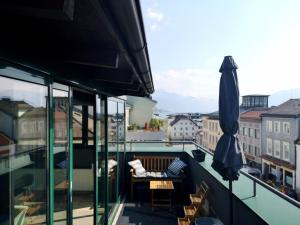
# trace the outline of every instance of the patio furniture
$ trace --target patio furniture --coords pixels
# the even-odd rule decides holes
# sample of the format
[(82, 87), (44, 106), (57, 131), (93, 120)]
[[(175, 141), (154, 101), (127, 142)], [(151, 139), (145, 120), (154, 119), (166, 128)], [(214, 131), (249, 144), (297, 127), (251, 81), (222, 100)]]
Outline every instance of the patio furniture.
[(209, 188), (207, 184), (203, 181), (200, 186), (199, 189), (196, 194), (190, 194), (190, 200), (192, 205), (196, 205), (200, 204), (204, 197), (205, 199), (206, 195), (206, 194)]
[(205, 182), (202, 182), (199, 189), (198, 193), (194, 194), (195, 195), (190, 195), (191, 203), (192, 204), (188, 206), (184, 206), (184, 211), (185, 217), (183, 218), (178, 218), (178, 225), (189, 225), (193, 224), (196, 218), (199, 217), (201, 209), (205, 201), (209, 189)]
[(131, 175), (131, 199), (133, 199), (134, 188), (134, 184), (137, 183), (149, 182), (152, 180), (163, 181), (161, 180), (168, 181), (172, 181), (174, 185), (174, 183), (179, 183), (181, 186), (181, 191), (183, 188), (182, 186), (185, 176), (183, 169), (180, 174), (176, 176), (177, 175), (171, 176), (165, 176), (164, 170), (165, 171), (167, 170), (169, 166), (176, 157), (174, 156), (145, 156), (133, 155), (133, 160), (139, 159), (141, 162), (143, 166), (147, 172), (147, 175), (141, 176), (136, 175), (134, 169), (130, 169)]
[(28, 206), (20, 205), (15, 205), (14, 208), (16, 211), (16, 215), (14, 219), (14, 224), (17, 225), (24, 225), (25, 223), (25, 219), (26, 213), (28, 209)]
[(193, 154), (195, 160), (199, 162), (203, 162), (205, 159), (206, 153), (203, 151), (199, 149), (194, 149), (196, 150), (192, 150), (192, 154)]
[[(174, 186), (172, 181), (160, 180), (162, 181), (152, 180), (150, 181), (151, 199), (151, 203), (152, 209), (153, 211), (154, 207), (166, 207), (171, 208), (172, 202), (172, 191), (174, 190)], [(166, 196), (161, 197), (163, 196), (156, 197), (155, 194), (156, 191), (167, 191), (167, 192)]]

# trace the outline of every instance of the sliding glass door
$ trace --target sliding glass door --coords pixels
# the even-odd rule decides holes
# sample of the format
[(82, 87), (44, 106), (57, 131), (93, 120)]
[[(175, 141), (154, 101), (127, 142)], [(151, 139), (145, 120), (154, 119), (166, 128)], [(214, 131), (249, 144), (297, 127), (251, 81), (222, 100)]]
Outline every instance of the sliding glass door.
[(94, 207), (95, 203), (95, 165), (96, 167), (95, 161), (96, 149), (94, 141), (94, 118), (95, 94), (74, 89), (73, 96), (73, 172), (73, 187), (72, 191), (73, 203), (73, 225), (90, 225), (94, 224), (94, 214), (96, 211)]
[(47, 125), (48, 118), (47, 111), (48, 87), (40, 84), (26, 82), (5, 77), (1, 77), (2, 72), (9, 73), (10, 70), (20, 74), (25, 73), (17, 70), (0, 69), (0, 224), (43, 224), (46, 222), (47, 208), (47, 160), (48, 154), (47, 147)]
[(97, 194), (98, 196), (96, 206), (97, 204), (97, 213), (98, 211), (97, 220), (97, 224), (104, 224), (105, 222), (105, 218), (106, 214), (105, 210), (106, 208), (106, 204), (105, 204), (107, 188), (106, 187), (107, 181), (107, 177), (105, 172), (107, 168), (106, 169), (107, 156), (105, 138), (105, 115), (106, 99), (102, 97), (97, 96), (96, 101), (96, 110), (97, 108), (96, 117), (96, 147), (97, 155), (96, 157), (98, 161), (98, 165), (96, 173), (97, 175), (96, 180), (97, 178)]
[[(68, 216), (68, 211), (69, 175), (69, 96), (68, 87), (65, 87), (65, 90), (53, 89), (53, 106), (54, 114), (53, 112), (54, 130), (53, 159), (54, 191), (54, 213), (53, 217), (54, 221), (54, 224), (61, 225), (67, 224)], [(62, 85), (59, 86), (63, 87)]]

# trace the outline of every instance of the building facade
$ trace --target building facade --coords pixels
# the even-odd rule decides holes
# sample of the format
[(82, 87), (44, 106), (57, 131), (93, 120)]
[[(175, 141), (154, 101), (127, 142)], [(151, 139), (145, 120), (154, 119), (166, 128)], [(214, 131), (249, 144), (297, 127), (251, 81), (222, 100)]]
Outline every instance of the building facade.
[(269, 95), (261, 95), (255, 94), (257, 95), (248, 95), (242, 96), (242, 103), (240, 107), (241, 111), (246, 110), (244, 109), (259, 108), (268, 108), (268, 99)]
[(211, 151), (212, 152), (214, 152), (218, 141), (222, 135), (223, 133), (219, 124), (219, 116), (218, 112), (214, 112), (214, 113), (203, 115), (203, 119), (202, 123), (203, 123), (202, 142), (202, 146)]
[(257, 110), (250, 110), (252, 111), (247, 111), (241, 114), (240, 117), (240, 125), (238, 137), (240, 142), (240, 147), (243, 149), (245, 156), (248, 165), (254, 167), (261, 169), (261, 125), (262, 127), (261, 120), (261, 114), (267, 111)]
[(271, 108), (269, 111), (261, 115), (262, 117), (262, 172), (265, 179), (274, 180), (277, 184), (289, 187), (295, 190), (296, 184), (296, 148), (295, 141), (300, 137), (299, 128), (300, 118), (299, 120), (300, 110), (299, 106), (300, 102), (300, 99), (291, 99), (276, 107)]
[(168, 129), (168, 135), (170, 140), (191, 140), (195, 141), (197, 132), (201, 129), (200, 128), (195, 121), (187, 117), (182, 115), (175, 116), (175, 119), (171, 122), (170, 123)]
[(153, 115), (155, 108), (155, 106), (157, 102), (149, 98), (136, 97), (132, 96), (127, 96), (127, 104), (130, 105), (129, 114), (129, 125), (135, 124), (139, 126), (140, 127), (144, 127), (147, 122), (148, 126)]

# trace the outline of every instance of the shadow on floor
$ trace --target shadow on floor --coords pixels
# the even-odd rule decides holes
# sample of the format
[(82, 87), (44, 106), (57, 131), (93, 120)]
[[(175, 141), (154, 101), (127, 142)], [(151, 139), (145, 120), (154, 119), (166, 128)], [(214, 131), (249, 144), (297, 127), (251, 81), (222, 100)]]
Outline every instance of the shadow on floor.
[(140, 203), (130, 203), (126, 202), (124, 206), (123, 210), (117, 222), (117, 225), (172, 225), (176, 225), (177, 223), (178, 211), (177, 207), (172, 207), (172, 210), (156, 208), (153, 212), (149, 203), (145, 203), (141, 205)]

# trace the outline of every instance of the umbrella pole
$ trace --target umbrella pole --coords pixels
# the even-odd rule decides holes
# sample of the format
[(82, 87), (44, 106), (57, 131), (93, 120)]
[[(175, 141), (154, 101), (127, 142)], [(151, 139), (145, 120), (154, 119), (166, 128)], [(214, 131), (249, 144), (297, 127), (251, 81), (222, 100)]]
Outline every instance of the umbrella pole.
[(233, 225), (233, 203), (232, 188), (232, 182), (233, 181), (229, 180), (229, 191), (230, 197), (229, 195), (230, 210), (230, 225)]

